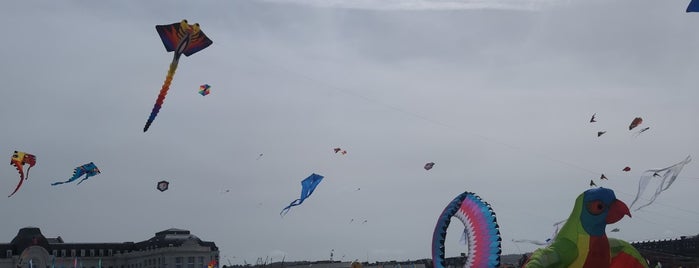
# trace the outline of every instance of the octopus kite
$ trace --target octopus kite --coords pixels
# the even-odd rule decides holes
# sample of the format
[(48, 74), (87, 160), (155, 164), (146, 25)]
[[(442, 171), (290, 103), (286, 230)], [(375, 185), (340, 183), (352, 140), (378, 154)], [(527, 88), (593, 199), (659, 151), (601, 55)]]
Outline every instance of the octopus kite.
[(55, 182), (51, 184), (53, 186), (72, 182), (85, 175), (85, 177), (76, 184), (79, 184), (89, 178), (89, 177), (94, 176), (101, 173), (100, 171), (93, 162), (90, 162), (90, 163), (77, 167), (74, 169), (74, 173), (72, 177), (67, 180), (63, 182)]
[[(29, 170), (36, 164), (36, 158), (34, 155), (23, 152), (18, 151), (14, 151), (13, 155), (12, 155), (10, 164), (16, 167), (19, 173), (20, 177), (19, 183), (14, 190), (8, 197), (10, 197), (16, 193), (22, 185), (23, 181), (28, 179), (29, 174)], [(26, 175), (25, 177), (24, 165), (27, 164), (30, 166), (26, 169)]]
[(142, 131), (146, 132), (154, 120), (162, 106), (177, 68), (179, 59), (183, 53), (187, 57), (211, 45), (213, 42), (201, 31), (198, 23), (191, 25), (187, 23), (187, 20), (182, 20), (181, 22), (168, 25), (156, 25), (156, 29), (165, 47), (168, 52), (174, 52), (174, 56), (169, 68), (166, 78), (162, 86), (151, 113)]

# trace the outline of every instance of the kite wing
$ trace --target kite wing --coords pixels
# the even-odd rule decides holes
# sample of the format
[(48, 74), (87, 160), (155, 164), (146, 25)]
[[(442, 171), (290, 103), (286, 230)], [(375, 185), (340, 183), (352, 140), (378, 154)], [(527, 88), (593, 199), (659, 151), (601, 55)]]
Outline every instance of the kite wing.
[(199, 28), (199, 24), (189, 25), (185, 19), (180, 22), (167, 25), (156, 25), (156, 29), (167, 51), (179, 53), (189, 56), (209, 46), (213, 43)]
[(686, 10), (686, 12), (699, 12), (699, 0), (692, 0), (689, 4)]
[(312, 194), (314, 190), (322, 180), (324, 176), (313, 173), (308, 177), (301, 182), (302, 186), (302, 189), (300, 198), (293, 201), (279, 213), (283, 216), (294, 206), (297, 206), (303, 203), (303, 201), (307, 198)]
[(639, 185), (637, 194), (630, 207), (632, 208), (639, 199), (647, 187), (650, 182), (652, 178), (660, 178), (660, 182), (652, 196), (650, 198), (649, 202), (636, 208), (635, 211), (636, 211), (653, 203), (656, 198), (660, 195), (660, 193), (668, 189), (672, 185), (683, 168), (687, 164), (691, 161), (691, 156), (687, 156), (684, 160), (667, 168), (646, 170), (641, 177), (639, 181)]
[(434, 268), (442, 268), (447, 267), (444, 243), (446, 238), (446, 234), (452, 217), (458, 218), (464, 225), (468, 243), (468, 253), (465, 268), (469, 268), (473, 267), (484, 268), (499, 267), (500, 263), (501, 243), (499, 228), (494, 212), (489, 204), (473, 193), (469, 192), (464, 192), (451, 201), (443, 211), (439, 217), (433, 233), (432, 246), (432, 259)]
[[(10, 164), (14, 166), (17, 169), (20, 176), (20, 179), (18, 184), (14, 190), (8, 197), (10, 197), (16, 193), (22, 185), (24, 180), (28, 180), (29, 171), (36, 163), (36, 159), (34, 155), (23, 152), (18, 151), (14, 151), (13, 155), (12, 155)], [(28, 164), (29, 166), (26, 171), (26, 177), (24, 171), (24, 164)]]

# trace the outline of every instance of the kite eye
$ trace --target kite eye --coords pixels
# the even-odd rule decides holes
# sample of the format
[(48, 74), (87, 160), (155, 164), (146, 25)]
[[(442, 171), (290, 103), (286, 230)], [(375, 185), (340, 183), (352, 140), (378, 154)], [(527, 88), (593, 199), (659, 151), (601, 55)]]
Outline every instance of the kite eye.
[(187, 23), (189, 22), (185, 19), (183, 19), (182, 22)]
[(602, 213), (603, 213), (606, 208), (606, 207), (602, 201), (598, 200), (594, 200), (596, 201), (592, 201), (587, 204), (587, 209), (590, 214), (595, 215), (599, 215)]

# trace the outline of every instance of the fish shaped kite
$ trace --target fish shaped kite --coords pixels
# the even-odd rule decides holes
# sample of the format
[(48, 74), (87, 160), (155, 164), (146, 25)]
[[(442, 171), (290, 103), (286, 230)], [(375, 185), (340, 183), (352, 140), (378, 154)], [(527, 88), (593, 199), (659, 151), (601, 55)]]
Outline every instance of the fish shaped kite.
[(699, 0), (691, 0), (686, 10), (686, 12), (699, 12)]
[(76, 184), (79, 184), (89, 178), (89, 177), (94, 176), (101, 173), (97, 166), (92, 162), (89, 163), (78, 167), (74, 168), (74, 173), (72, 177), (67, 180), (63, 182), (55, 182), (50, 185), (54, 186), (72, 182), (85, 175), (85, 177)]
[(683, 161), (666, 168), (645, 170), (639, 181), (638, 192), (630, 207), (632, 208), (640, 198), (643, 193), (652, 179), (659, 178), (660, 180), (659, 184), (647, 203), (636, 208), (635, 211), (636, 211), (653, 203), (660, 193), (668, 189), (673, 184), (683, 167), (691, 161), (691, 156), (687, 156)]
[(313, 173), (308, 177), (301, 182), (302, 188), (300, 198), (293, 201), (280, 212), (280, 215), (283, 216), (287, 214), (291, 207), (301, 205), (306, 198), (310, 197), (310, 196), (318, 185), (322, 180), (324, 176)]
[(168, 25), (156, 25), (156, 29), (165, 47), (168, 52), (174, 52), (174, 56), (169, 68), (166, 78), (158, 96), (156, 102), (144, 127), (143, 131), (146, 132), (154, 120), (162, 106), (168, 90), (178, 65), (178, 61), (183, 53), (187, 57), (211, 45), (213, 42), (201, 31), (198, 23), (191, 25), (187, 23), (187, 20), (182, 20), (181, 22)]
[(626, 167), (621, 170), (627, 172), (628, 172), (632, 169), (628, 166), (626, 166)]
[[(20, 177), (19, 183), (14, 190), (8, 197), (10, 197), (16, 193), (22, 185), (23, 181), (28, 179), (29, 174), (29, 170), (36, 164), (36, 158), (34, 155), (23, 152), (18, 151), (14, 151), (13, 155), (12, 155), (10, 164), (16, 167), (19, 173)], [(26, 175), (25, 177), (24, 166), (26, 163), (30, 166), (26, 169)]]
[(434, 162), (429, 162), (425, 164), (424, 167), (425, 170), (429, 170), (433, 168), (435, 164)]
[(629, 126), (629, 130), (631, 130), (641, 124), (642, 124), (643, 120), (641, 117), (637, 117), (635, 118), (634, 118)]
[(205, 96), (209, 94), (210, 92), (210, 85), (206, 84), (202, 85), (201, 85), (199, 89), (199, 94), (202, 94), (200, 95)]

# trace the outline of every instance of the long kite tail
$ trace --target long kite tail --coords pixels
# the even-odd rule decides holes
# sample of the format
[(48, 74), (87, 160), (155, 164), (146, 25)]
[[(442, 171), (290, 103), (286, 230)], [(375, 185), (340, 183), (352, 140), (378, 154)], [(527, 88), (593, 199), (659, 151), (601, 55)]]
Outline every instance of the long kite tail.
[(169, 68), (166, 78), (158, 96), (156, 100), (155, 104), (147, 121), (144, 127), (143, 131), (146, 132), (154, 120), (158, 113), (161, 108), (168, 91), (178, 65), (177, 59), (174, 59)]
[(23, 178), (20, 177), (20, 180), (18, 184), (14, 190), (8, 197), (10, 197), (16, 193), (19, 189), (21, 186), (23, 182)]
[(21, 162), (13, 161), (10, 164), (16, 167), (20, 176), (20, 180), (18, 184), (14, 190), (8, 197), (10, 197), (16, 193), (21, 186), (23, 182), (24, 179), (25, 181), (25, 176)]

